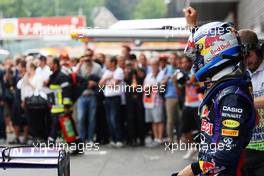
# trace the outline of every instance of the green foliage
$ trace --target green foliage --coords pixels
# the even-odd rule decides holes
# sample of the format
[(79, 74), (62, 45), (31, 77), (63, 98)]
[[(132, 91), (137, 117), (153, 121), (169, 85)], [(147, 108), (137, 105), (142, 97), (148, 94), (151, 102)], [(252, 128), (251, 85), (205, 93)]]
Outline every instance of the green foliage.
[(104, 0), (1, 0), (0, 3), (0, 15), (5, 18), (20, 17), (29, 17), (52, 16), (75, 16), (79, 15), (79, 11), (82, 11), (83, 13), (86, 17), (88, 24), (91, 24), (90, 16), (93, 8), (96, 6), (100, 6), (104, 5)]
[(22, 16), (26, 15), (26, 12), (24, 8), (23, 9), (24, 5), (24, 1), (22, 0), (1, 0), (0, 3), (0, 15), (4, 17), (11, 17), (18, 16)]
[(86, 17), (87, 25), (91, 25), (91, 13), (94, 7), (99, 6), (106, 6), (114, 15), (119, 20), (123, 19), (142, 18), (155, 18), (164, 17), (166, 13), (166, 7), (163, 0), (0, 0), (0, 17), (6, 18), (23, 17), (29, 17), (52, 16), (77, 16), (81, 11)]
[(137, 5), (134, 11), (133, 16), (136, 19), (153, 18), (160, 18), (165, 17), (167, 9), (166, 4), (165, 6), (164, 0), (141, 0)]
[(136, 5), (141, 1), (139, 0), (105, 0), (105, 5), (114, 15), (117, 19), (122, 20), (131, 19), (134, 10)]

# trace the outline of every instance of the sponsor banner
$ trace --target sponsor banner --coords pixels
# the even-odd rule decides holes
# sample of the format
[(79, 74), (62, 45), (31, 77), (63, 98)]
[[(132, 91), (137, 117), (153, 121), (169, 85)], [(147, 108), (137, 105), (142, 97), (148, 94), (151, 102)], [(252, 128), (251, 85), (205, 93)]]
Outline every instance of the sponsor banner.
[(36, 38), (57, 36), (70, 36), (70, 33), (74, 30), (78, 28), (85, 27), (85, 17), (81, 16), (75, 17), (69, 16), (65, 16), (67, 17), (51, 17), (29, 18), (19, 18), (1, 19), (0, 22), (0, 38), (3, 39), (17, 39)]
[(19, 33), (18, 35), (18, 19), (16, 18), (13, 18), (9, 19), (0, 19), (0, 38), (4, 38), (2, 37), (9, 38), (14, 38), (18, 37)]

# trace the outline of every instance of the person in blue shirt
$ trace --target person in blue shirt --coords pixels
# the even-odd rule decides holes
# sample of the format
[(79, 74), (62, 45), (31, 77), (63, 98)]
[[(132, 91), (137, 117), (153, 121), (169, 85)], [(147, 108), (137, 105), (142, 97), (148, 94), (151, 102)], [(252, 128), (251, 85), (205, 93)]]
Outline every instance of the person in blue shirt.
[(166, 125), (166, 130), (169, 141), (169, 142), (173, 142), (173, 131), (176, 123), (176, 129), (178, 141), (180, 136), (179, 116), (179, 110), (180, 112), (179, 103), (179, 96), (182, 92), (182, 89), (178, 86), (180, 85), (175, 85), (175, 84), (172, 78), (176, 76), (175, 72), (180, 71), (179, 66), (179, 60), (180, 58), (175, 52), (172, 56), (170, 62), (172, 63), (168, 66), (167, 67), (166, 72), (164, 78), (161, 82), (161, 84), (166, 86), (166, 91), (164, 95), (165, 100), (166, 114), (167, 118)]

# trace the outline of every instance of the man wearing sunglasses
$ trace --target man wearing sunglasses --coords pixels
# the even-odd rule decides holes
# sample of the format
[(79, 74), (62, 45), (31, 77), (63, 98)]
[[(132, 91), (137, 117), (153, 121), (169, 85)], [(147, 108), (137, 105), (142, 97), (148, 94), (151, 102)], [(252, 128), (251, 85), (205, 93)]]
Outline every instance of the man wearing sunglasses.
[(97, 100), (96, 95), (98, 88), (98, 83), (102, 75), (102, 71), (101, 66), (97, 63), (93, 61), (93, 50), (89, 48), (87, 48), (84, 55), (81, 59), (80, 62), (79, 69), (77, 69), (79, 74), (87, 83), (86, 88), (82, 93), (82, 95), (78, 98), (77, 103), (77, 107), (78, 127), (80, 134), (80, 139), (84, 142), (86, 141), (92, 145), (93, 145), (94, 140), (93, 142), (94, 137), (96, 121), (95, 117), (97, 104)]

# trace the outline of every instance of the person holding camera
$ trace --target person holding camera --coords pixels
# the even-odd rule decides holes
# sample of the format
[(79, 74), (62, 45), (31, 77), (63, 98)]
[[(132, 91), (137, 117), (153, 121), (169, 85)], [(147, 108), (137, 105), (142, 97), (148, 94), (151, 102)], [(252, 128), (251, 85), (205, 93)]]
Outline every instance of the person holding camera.
[(137, 88), (139, 88), (143, 86), (143, 84), (145, 76), (144, 71), (137, 66), (137, 58), (135, 57), (130, 57), (130, 59), (126, 61), (126, 66), (124, 70), (125, 78), (124, 80), (126, 84), (129, 88), (125, 91), (126, 97), (126, 98), (127, 120), (126, 118), (127, 123), (128, 143), (129, 144), (133, 145), (131, 146), (144, 145), (145, 133), (145, 129), (144, 112), (142, 99), (143, 95), (143, 92), (137, 91)]
[[(191, 70), (192, 64), (192, 60), (188, 56), (184, 56), (181, 60), (181, 66), (184, 72), (184, 76), (180, 78), (176, 79), (177, 77), (174, 80), (175, 84), (180, 84), (180, 83), (184, 85), (185, 92), (184, 93), (185, 97), (184, 98), (184, 103), (181, 118), (181, 132), (183, 141), (188, 144), (192, 144), (193, 142), (193, 134), (198, 132), (200, 124), (200, 121), (198, 115), (198, 108), (201, 103), (202, 99), (202, 95), (199, 91), (199, 85), (193, 77), (193, 74)], [(188, 159), (192, 158), (197, 151), (196, 148), (191, 146), (187, 148), (187, 152), (183, 157), (184, 159)]]
[(168, 138), (168, 140), (170, 143), (174, 141), (174, 137), (173, 132), (176, 124), (177, 141), (179, 141), (180, 135), (180, 119), (179, 117), (180, 115), (179, 98), (183, 92), (181, 87), (176, 82), (176, 86), (175, 84), (174, 77), (176, 80), (176, 76), (182, 74), (179, 63), (180, 57), (175, 52), (171, 57), (170, 61), (170, 65), (167, 67), (167, 71), (163, 79), (160, 84), (166, 86), (166, 91), (164, 95), (167, 119), (166, 124), (166, 130)]

